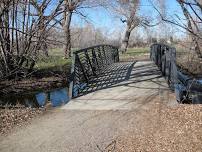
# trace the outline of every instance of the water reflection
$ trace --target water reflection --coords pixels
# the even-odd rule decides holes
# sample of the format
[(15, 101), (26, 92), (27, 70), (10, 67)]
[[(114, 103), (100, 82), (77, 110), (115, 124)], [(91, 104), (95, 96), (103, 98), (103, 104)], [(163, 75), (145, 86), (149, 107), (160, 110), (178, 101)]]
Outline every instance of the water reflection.
[(41, 93), (39, 93), (35, 95), (37, 102), (41, 108), (42, 107), (45, 106), (45, 105), (47, 101), (47, 94), (43, 92)]
[(66, 88), (62, 89), (60, 89), (50, 92), (50, 100), (52, 104), (52, 106), (55, 106), (53, 107), (58, 106), (59, 106), (63, 104), (65, 104), (69, 101), (68, 92)]
[(28, 107), (44, 107), (49, 101), (53, 107), (61, 106), (62, 105), (68, 103), (69, 99), (68, 92), (68, 88), (60, 88), (62, 89), (57, 89), (45, 92), (38, 92), (26, 94), (21, 94), (5, 96), (0, 96), (0, 104), (1, 106), (10, 105), (15, 105), (18, 103), (19, 103)]

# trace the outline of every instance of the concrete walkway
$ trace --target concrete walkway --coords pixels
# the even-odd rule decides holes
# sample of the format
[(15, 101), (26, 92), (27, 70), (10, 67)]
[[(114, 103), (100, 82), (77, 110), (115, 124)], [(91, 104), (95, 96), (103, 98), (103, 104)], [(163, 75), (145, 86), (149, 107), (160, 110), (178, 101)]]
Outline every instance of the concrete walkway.
[(23, 128), (19, 128), (13, 133), (6, 137), (0, 137), (0, 151), (5, 152), (9, 152), (13, 151), (18, 152), (44, 152), (83, 151), (88, 151), (97, 152), (104, 151), (106, 147), (112, 143), (125, 131), (135, 128), (135, 119), (138, 119), (140, 110), (151, 108), (151, 104), (157, 104), (161, 102), (172, 106), (176, 104), (173, 94), (170, 91), (165, 80), (156, 66), (150, 61), (142, 61), (134, 64), (128, 80), (113, 85), (105, 89), (93, 92), (84, 96), (72, 100), (67, 104), (60, 108), (49, 111), (43, 116), (32, 121), (31, 124)]

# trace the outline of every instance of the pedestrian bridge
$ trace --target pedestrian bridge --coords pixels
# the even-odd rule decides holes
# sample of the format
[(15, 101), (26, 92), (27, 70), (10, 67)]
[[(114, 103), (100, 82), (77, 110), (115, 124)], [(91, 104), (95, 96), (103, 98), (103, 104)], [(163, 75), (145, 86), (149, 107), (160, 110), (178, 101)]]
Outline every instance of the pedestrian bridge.
[[(162, 75), (161, 72), (154, 62), (147, 60), (148, 61), (128, 62), (123, 62), (114, 63), (99, 77), (94, 80), (96, 81), (95, 85), (90, 88), (87, 94), (77, 97), (73, 99), (67, 104), (62, 108), (65, 109), (102, 110), (116, 110), (136, 109), (140, 107), (149, 103), (158, 102), (164, 102), (167, 104), (173, 104), (177, 103), (175, 100), (174, 93), (172, 93), (165, 79)], [(113, 70), (111, 70), (113, 66)]]
[(74, 52), (73, 57), (73, 62), (71, 72), (70, 90), (69, 95), (70, 97), (75, 98), (85, 95), (89, 93), (104, 89), (113, 88), (118, 85), (128, 85), (128, 82), (134, 82), (130, 79), (135, 79), (135, 83), (161, 77), (161, 72), (153, 62), (148, 59), (148, 61), (143, 61), (135, 62), (137, 61), (129, 62), (119, 62), (119, 53), (118, 48), (110, 45), (99, 45), (79, 50)]

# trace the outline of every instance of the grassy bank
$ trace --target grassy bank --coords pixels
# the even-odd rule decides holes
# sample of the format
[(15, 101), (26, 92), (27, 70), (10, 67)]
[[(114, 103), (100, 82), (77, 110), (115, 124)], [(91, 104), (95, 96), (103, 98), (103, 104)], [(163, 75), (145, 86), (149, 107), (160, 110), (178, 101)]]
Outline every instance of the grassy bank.
[(48, 58), (47, 56), (41, 56), (37, 62), (36, 65), (36, 70), (44, 71), (48, 70), (59, 71), (68, 71), (71, 65), (71, 61), (70, 57), (69, 59), (64, 59), (64, 54), (62, 49), (58, 48), (54, 49), (49, 50), (49, 54)]
[(149, 49), (149, 47), (139, 47), (135, 48), (128, 48), (128, 50), (124, 53), (122, 54), (120, 51), (120, 60), (124, 61), (131, 60), (135, 60), (144, 59), (148, 57)]

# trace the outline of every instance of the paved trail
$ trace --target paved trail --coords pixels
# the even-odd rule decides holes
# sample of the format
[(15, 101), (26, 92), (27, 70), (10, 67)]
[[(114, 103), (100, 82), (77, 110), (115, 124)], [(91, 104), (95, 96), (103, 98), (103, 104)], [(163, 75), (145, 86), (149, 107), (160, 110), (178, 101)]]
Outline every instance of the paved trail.
[(0, 137), (0, 151), (5, 152), (9, 152), (13, 151), (18, 152), (44, 152), (83, 151), (90, 151), (95, 152), (104, 151), (106, 147), (115, 141), (117, 137), (118, 137), (127, 130), (135, 129), (135, 120), (141, 117), (140, 112), (143, 109), (149, 109), (153, 105), (163, 102), (172, 106), (176, 104), (174, 97), (170, 92), (165, 79), (161, 77), (160, 72), (156, 66), (150, 61), (143, 61), (135, 63), (128, 80), (115, 85), (113, 87), (97, 91), (70, 101), (69, 103), (62, 107), (49, 111), (41, 117), (33, 120), (31, 124), (23, 128), (19, 128), (13, 133), (6, 137)]

